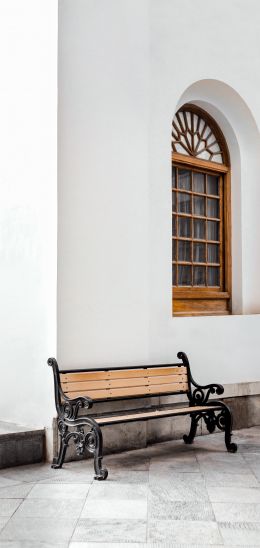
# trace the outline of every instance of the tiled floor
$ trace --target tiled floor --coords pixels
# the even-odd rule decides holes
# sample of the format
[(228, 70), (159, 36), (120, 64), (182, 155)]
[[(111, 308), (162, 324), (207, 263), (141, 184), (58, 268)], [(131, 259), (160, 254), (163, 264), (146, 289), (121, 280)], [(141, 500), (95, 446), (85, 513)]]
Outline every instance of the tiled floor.
[(234, 433), (234, 440), (240, 445), (237, 454), (230, 454), (225, 451), (222, 434), (199, 437), (192, 446), (187, 446), (181, 441), (177, 441), (158, 444), (145, 449), (105, 457), (104, 461), (109, 471), (109, 478), (104, 482), (93, 481), (92, 461), (67, 463), (62, 470), (52, 470), (48, 464), (24, 466), (0, 470), (0, 548), (92, 548), (109, 547), (118, 548), (126, 545), (130, 548), (193, 546), (260, 546), (260, 426)]

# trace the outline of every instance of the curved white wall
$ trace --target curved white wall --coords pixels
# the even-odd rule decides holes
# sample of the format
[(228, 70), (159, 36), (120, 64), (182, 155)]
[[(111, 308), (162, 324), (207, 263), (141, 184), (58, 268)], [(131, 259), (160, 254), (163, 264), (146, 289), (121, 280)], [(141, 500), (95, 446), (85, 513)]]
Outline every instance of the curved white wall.
[[(242, 0), (213, 3), (207, 1), (175, 0), (113, 0), (107, 1), (74, 0), (62, 0), (60, 4), (59, 155), (59, 251), (58, 274), (58, 356), (62, 367), (88, 365), (171, 362), (182, 348), (190, 355), (195, 377), (202, 381), (213, 380), (229, 383), (259, 380), (259, 362), (260, 296), (258, 282), (260, 262), (260, 248), (258, 243), (260, 187), (257, 183), (259, 168), (259, 135), (260, 111), (258, 95), (260, 76), (256, 52), (260, 48), (256, 14), (260, 4), (255, 0), (250, 1), (251, 10)], [(223, 317), (171, 318), (171, 147), (170, 142), (171, 122), (178, 105), (188, 100), (207, 105), (226, 135), (232, 156), (233, 214), (233, 264), (234, 310), (245, 314)]]
[(57, 198), (56, 167), (57, 143), (57, 56), (58, 6), (56, 0), (9, 0), (0, 2), (0, 58), (1, 74), (0, 97), (0, 185), (1, 189), (0, 210), (1, 235), (0, 240), (1, 270), (0, 299), (1, 343), (0, 362), (1, 380), (0, 419), (32, 426), (41, 426), (49, 424), (54, 413), (53, 384), (50, 370), (45, 363), (49, 355), (56, 352), (56, 322)]

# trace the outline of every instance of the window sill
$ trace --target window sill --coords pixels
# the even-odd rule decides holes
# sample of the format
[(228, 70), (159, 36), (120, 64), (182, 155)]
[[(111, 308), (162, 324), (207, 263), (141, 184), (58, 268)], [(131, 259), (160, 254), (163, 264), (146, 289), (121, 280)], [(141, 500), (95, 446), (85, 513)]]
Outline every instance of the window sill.
[(186, 290), (183, 288), (173, 288), (172, 295), (172, 316), (197, 316), (230, 315), (230, 295), (228, 292), (220, 291), (216, 289), (207, 289), (195, 288)]

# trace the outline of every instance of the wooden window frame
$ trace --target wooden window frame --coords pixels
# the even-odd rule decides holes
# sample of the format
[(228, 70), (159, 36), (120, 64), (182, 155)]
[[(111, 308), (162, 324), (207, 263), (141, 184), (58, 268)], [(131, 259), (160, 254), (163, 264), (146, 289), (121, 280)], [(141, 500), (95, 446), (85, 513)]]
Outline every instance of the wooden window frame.
[[(192, 111), (204, 118), (213, 130), (219, 141), (223, 152), (223, 161), (226, 162), (221, 164), (212, 161), (208, 161), (175, 152), (172, 152), (172, 167), (182, 168), (220, 176), (223, 182), (223, 187), (220, 196), (223, 200), (222, 207), (223, 212), (222, 217), (222, 239), (223, 243), (220, 261), (222, 268), (222, 283), (220, 289), (207, 287), (173, 286), (172, 291), (172, 316), (198, 316), (221, 315), (227, 315), (231, 313), (231, 173), (228, 149), (223, 135), (213, 119), (204, 110), (188, 104), (183, 106), (180, 110), (187, 110)], [(172, 236), (173, 241), (178, 239)]]

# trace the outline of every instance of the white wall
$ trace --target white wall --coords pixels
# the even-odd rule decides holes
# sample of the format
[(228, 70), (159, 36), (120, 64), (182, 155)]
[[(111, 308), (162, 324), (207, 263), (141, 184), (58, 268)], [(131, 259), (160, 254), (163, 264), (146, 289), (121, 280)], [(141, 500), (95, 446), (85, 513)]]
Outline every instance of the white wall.
[[(260, 291), (259, 285), (260, 247), (258, 243), (260, 188), (258, 184), (258, 161), (260, 109), (258, 91), (260, 84), (259, 57), (259, 3), (255, 0), (211, 3), (205, 0), (159, 0), (95, 0), (60, 0), (59, 55), (59, 216), (58, 259), (58, 356), (61, 367), (87, 365), (172, 362), (180, 348), (189, 354), (195, 375), (201, 381), (214, 380), (229, 383), (259, 380), (259, 363)], [(207, 102), (227, 136), (235, 163), (232, 180), (233, 204), (233, 253), (235, 298), (234, 310), (245, 314), (222, 317), (171, 318), (171, 149), (170, 144), (171, 124), (176, 108), (188, 98), (197, 102)], [(195, 83), (205, 81), (205, 85)]]
[(1, 282), (0, 286), (1, 356), (0, 362), (1, 378), (0, 419), (24, 424), (41, 426), (49, 424), (54, 413), (51, 371), (46, 364), (48, 356), (56, 353), (56, 244), (57, 240), (56, 179), (57, 61), (57, 1), (52, 0), (0, 0), (0, 65), (1, 69), (0, 92), (0, 225)]
[(62, 365), (113, 362), (148, 360), (148, 313), (149, 273), (148, 218), (149, 206), (147, 129), (149, 122), (148, 83), (149, 67), (148, 2), (136, 0), (60, 1), (59, 42), (59, 162), (58, 320), (58, 354)]

